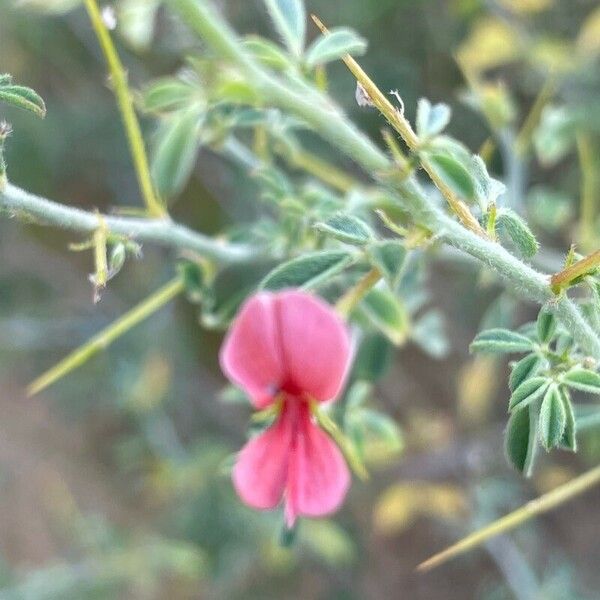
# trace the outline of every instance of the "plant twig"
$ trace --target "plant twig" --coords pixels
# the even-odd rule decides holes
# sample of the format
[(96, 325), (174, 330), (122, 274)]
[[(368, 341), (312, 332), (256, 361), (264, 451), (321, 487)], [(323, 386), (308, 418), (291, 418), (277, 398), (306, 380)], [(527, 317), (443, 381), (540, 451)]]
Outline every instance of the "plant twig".
[(515, 144), (515, 150), (519, 156), (523, 156), (529, 149), (533, 135), (541, 117), (542, 112), (545, 107), (552, 98), (556, 87), (555, 81), (551, 76), (544, 84), (540, 90), (532, 106), (527, 115), (523, 124), (516, 137)]
[(475, 532), (453, 545), (418, 565), (417, 570), (423, 572), (430, 570), (480, 545), (491, 538), (511, 530), (525, 522), (557, 507), (577, 496), (600, 484), (600, 465), (532, 501), (485, 527)]
[(584, 251), (589, 251), (593, 248), (597, 235), (596, 227), (597, 211), (597, 196), (600, 191), (600, 178), (596, 172), (600, 166), (596, 158), (593, 141), (590, 135), (580, 131), (576, 137), (580, 168), (581, 173), (579, 229), (579, 240)]
[[(100, 215), (110, 233), (125, 236), (140, 242), (149, 242), (179, 250), (187, 250), (195, 252), (213, 260), (224, 263), (244, 261), (258, 255), (261, 251), (251, 247), (229, 243), (215, 239), (189, 229), (168, 219), (154, 219)], [(60, 204), (39, 196), (33, 195), (9, 183), (3, 191), (0, 191), (0, 215), (4, 213), (31, 222), (42, 225), (49, 225), (85, 234), (93, 234), (99, 227), (99, 214)]]
[(31, 396), (38, 393), (83, 364), (93, 356), (106, 348), (119, 337), (147, 318), (182, 292), (184, 288), (183, 278), (177, 277), (168, 283), (93, 337), (87, 342), (37, 378), (27, 387), (27, 394)]
[[(363, 88), (372, 102), (390, 124), (400, 135), (410, 150), (415, 153), (419, 151), (420, 140), (405, 117), (402, 111), (395, 107), (365, 72), (354, 58), (347, 54), (342, 57), (343, 61)], [(422, 166), (448, 203), (451, 209), (457, 216), (464, 226), (482, 237), (486, 237), (486, 233), (477, 220), (471, 213), (468, 207), (458, 196), (437, 174), (430, 163), (426, 159), (419, 157)], [(329, 31), (316, 15), (311, 15), (312, 19), (324, 35), (328, 35)]]
[(337, 301), (336, 306), (335, 306), (338, 313), (344, 317), (347, 317), (354, 308), (377, 282), (381, 279), (381, 275), (378, 269), (374, 267), (367, 273)]
[(157, 196), (150, 173), (146, 151), (139, 123), (134, 108), (133, 98), (128, 85), (126, 72), (121, 62), (108, 30), (105, 25), (96, 0), (85, 0), (85, 5), (108, 66), (111, 78), (111, 82), (120, 111), (141, 192), (149, 215), (155, 217), (164, 217), (167, 213), (165, 207)]
[(559, 272), (551, 276), (551, 285), (554, 292), (558, 293), (563, 289), (569, 286), (576, 279), (589, 273), (593, 270), (600, 266), (600, 250), (598, 250), (585, 257)]

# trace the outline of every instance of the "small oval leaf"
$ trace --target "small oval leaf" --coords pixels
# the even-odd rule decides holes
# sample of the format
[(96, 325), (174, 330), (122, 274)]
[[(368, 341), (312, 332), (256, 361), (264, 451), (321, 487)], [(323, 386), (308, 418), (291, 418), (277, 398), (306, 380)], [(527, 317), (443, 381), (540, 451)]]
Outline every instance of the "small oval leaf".
[(508, 461), (512, 465), (526, 477), (530, 476), (532, 472), (536, 454), (537, 446), (537, 416), (533, 407), (529, 407), (529, 409), (518, 411), (512, 414), (509, 419), (505, 437), (505, 453)]
[(519, 252), (525, 257), (531, 257), (535, 255), (539, 248), (539, 244), (537, 240), (527, 224), (518, 214), (509, 209), (502, 209), (499, 213), (497, 217), (496, 223), (500, 233), (505, 232)]
[(374, 239), (374, 234), (369, 225), (359, 218), (355, 216), (343, 213), (337, 213), (325, 221), (317, 223), (315, 227), (319, 230), (341, 241), (358, 245), (364, 245)]
[(306, 14), (303, 0), (264, 0), (265, 4), (276, 29), (288, 49), (296, 56), (300, 56), (304, 48), (306, 28)]
[(345, 28), (337, 28), (331, 30), (329, 34), (320, 37), (315, 40), (307, 50), (305, 57), (305, 63), (308, 68), (311, 69), (318, 65), (323, 64), (339, 59), (347, 54), (354, 55), (358, 55), (362, 54), (366, 51), (367, 45), (367, 41), (351, 29)]
[(352, 253), (342, 250), (327, 250), (307, 254), (289, 261), (277, 267), (267, 275), (260, 285), (261, 289), (274, 290), (297, 287), (308, 289), (314, 288), (338, 274), (353, 262), (354, 258)]
[(406, 249), (400, 241), (392, 240), (385, 240), (369, 244), (368, 253), (371, 264), (377, 268), (388, 284), (391, 290), (394, 290), (398, 284), (401, 276), (407, 253)]
[(523, 382), (539, 372), (545, 361), (538, 354), (529, 354), (513, 365), (509, 380), (509, 386), (512, 391), (519, 387)]
[(33, 90), (27, 87), (15, 85), (0, 85), (0, 100), (12, 105), (32, 112), (38, 116), (43, 118), (46, 113), (46, 108), (43, 99)]
[(541, 406), (539, 418), (539, 430), (540, 440), (546, 451), (559, 445), (565, 430), (567, 417), (563, 401), (557, 385), (553, 384), (547, 389)]
[(600, 394), (600, 374), (592, 370), (580, 368), (575, 368), (565, 374), (563, 378), (564, 383), (571, 388), (590, 393), (596, 394)]
[(539, 341), (543, 343), (547, 343), (551, 341), (556, 331), (557, 323), (553, 313), (549, 312), (548, 310), (542, 309), (539, 313), (537, 320), (537, 333)]
[(546, 391), (551, 382), (551, 381), (544, 377), (533, 377), (526, 380), (515, 389), (509, 400), (509, 411), (520, 410), (542, 396)]
[(450, 189), (461, 198), (470, 201), (475, 199), (475, 186), (473, 178), (461, 162), (451, 155), (438, 153), (439, 154), (429, 154), (428, 159), (435, 172)]
[(416, 120), (416, 125), (417, 133), (421, 138), (425, 139), (433, 137), (441, 133), (448, 124), (451, 116), (451, 111), (448, 105), (442, 103), (433, 105), (433, 107), (427, 98), (421, 98), (418, 102)]
[(525, 336), (507, 329), (496, 328), (484, 331), (476, 336), (470, 347), (470, 352), (507, 353), (513, 353), (530, 352), (533, 348), (533, 342)]
[(168, 121), (161, 134), (152, 162), (152, 175), (159, 194), (163, 197), (173, 197), (181, 191), (187, 182), (195, 164), (196, 155), (199, 145), (199, 132), (203, 117), (196, 110), (178, 114)]
[(378, 330), (382, 333), (395, 345), (400, 345), (405, 342), (408, 334), (409, 326), (409, 317), (405, 307), (399, 298), (386, 289), (375, 288), (368, 293), (360, 304), (361, 311)]

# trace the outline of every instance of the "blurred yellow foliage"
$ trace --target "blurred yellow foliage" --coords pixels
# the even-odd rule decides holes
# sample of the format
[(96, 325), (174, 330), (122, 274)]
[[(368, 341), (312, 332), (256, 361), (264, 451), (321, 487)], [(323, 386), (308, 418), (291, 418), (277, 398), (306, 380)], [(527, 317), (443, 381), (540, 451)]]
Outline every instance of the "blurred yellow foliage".
[(554, 0), (498, 0), (498, 3), (505, 8), (517, 14), (528, 14), (541, 12), (549, 8), (554, 4)]
[(151, 354), (145, 362), (142, 368), (140, 375), (133, 388), (129, 397), (129, 407), (138, 412), (147, 412), (160, 405), (167, 393), (171, 383), (171, 367), (168, 361), (162, 356), (158, 354)]
[(374, 526), (382, 534), (398, 533), (406, 529), (420, 516), (431, 517), (445, 521), (457, 519), (467, 511), (468, 505), (466, 496), (460, 488), (452, 485), (413, 481), (394, 485), (385, 490), (376, 503), (373, 515)]
[(577, 46), (582, 55), (596, 54), (600, 52), (600, 7), (598, 7), (586, 18), (582, 26), (577, 39)]
[(471, 76), (476, 76), (488, 69), (500, 66), (519, 58), (522, 49), (518, 36), (508, 25), (495, 18), (485, 17), (476, 22), (470, 34), (457, 51), (457, 60), (464, 71)]
[(461, 421), (469, 425), (476, 425), (485, 422), (489, 414), (492, 399), (497, 391), (499, 377), (497, 371), (497, 360), (493, 357), (480, 355), (464, 365), (459, 374), (457, 389), (458, 412)]

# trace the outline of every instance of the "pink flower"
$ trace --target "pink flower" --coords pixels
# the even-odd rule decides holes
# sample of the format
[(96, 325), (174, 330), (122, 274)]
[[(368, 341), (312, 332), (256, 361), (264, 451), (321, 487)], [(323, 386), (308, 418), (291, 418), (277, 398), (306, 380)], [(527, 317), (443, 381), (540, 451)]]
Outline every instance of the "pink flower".
[(247, 392), (256, 408), (263, 409), (272, 405), (278, 407), (277, 419), (267, 430), (250, 440), (240, 452), (233, 473), (234, 487), (244, 503), (256, 509), (273, 509), (284, 499), (286, 524), (291, 527), (299, 515), (315, 517), (335, 512), (342, 503), (350, 483), (350, 475), (342, 454), (333, 441), (314, 422), (310, 407), (310, 401), (322, 402), (334, 399), (341, 389), (350, 361), (350, 339), (345, 325), (329, 305), (320, 299), (304, 292), (290, 290), (276, 293), (260, 292), (245, 303), (224, 342), (220, 356), (222, 369), (229, 379)]

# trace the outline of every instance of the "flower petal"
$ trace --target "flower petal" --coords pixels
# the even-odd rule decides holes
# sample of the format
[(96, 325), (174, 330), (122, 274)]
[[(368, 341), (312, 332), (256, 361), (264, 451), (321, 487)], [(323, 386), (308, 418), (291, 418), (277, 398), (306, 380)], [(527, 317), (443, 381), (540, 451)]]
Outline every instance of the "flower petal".
[(278, 325), (273, 294), (259, 293), (248, 300), (243, 306), (227, 335), (220, 352), (220, 361), (222, 370), (230, 380), (241, 387), (251, 396), (256, 407), (263, 408), (270, 404), (278, 390), (284, 377), (279, 339)]
[(348, 468), (340, 450), (327, 434), (312, 422), (308, 407), (302, 407), (303, 412), (290, 456), (288, 470), (288, 477), (286, 489), (286, 522), (290, 528), (298, 515), (313, 516), (322, 516), (336, 511), (342, 503), (348, 490), (351, 480)]
[(292, 425), (289, 419), (284, 419), (282, 415), (275, 424), (265, 431), (252, 439), (244, 446), (240, 452), (232, 474), (233, 484), (241, 500), (249, 506), (259, 509), (268, 509), (276, 507), (282, 499), (287, 480), (292, 434)]
[(335, 398), (343, 384), (350, 360), (350, 340), (348, 331), (342, 320), (329, 305), (322, 300), (307, 293), (295, 291), (284, 291), (276, 295), (276, 302), (284, 369), (286, 374), (286, 383), (292, 387), (292, 392), (308, 394), (318, 400), (323, 401)]

